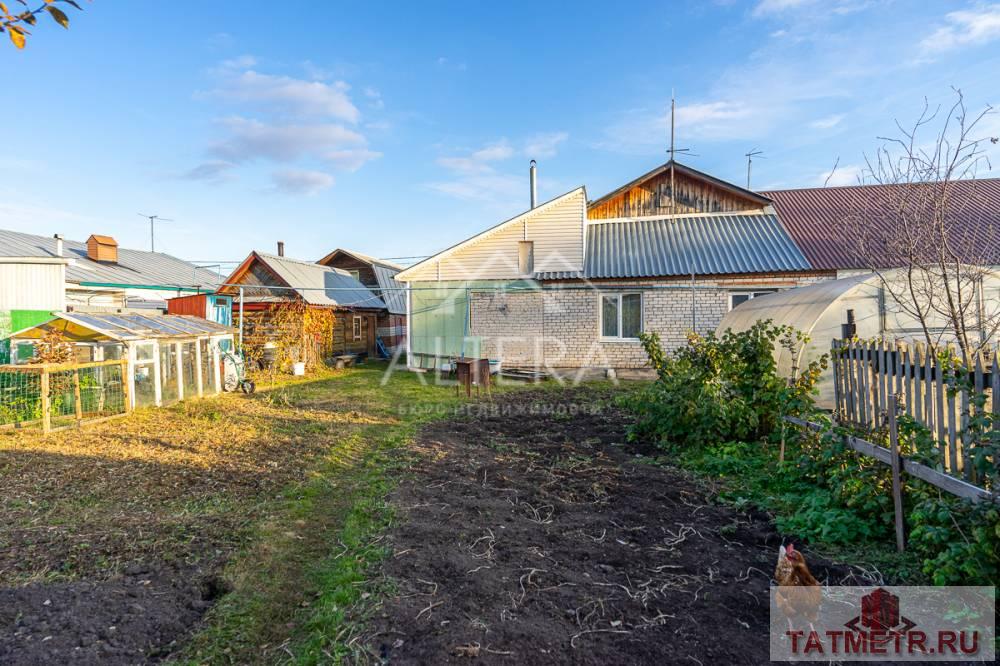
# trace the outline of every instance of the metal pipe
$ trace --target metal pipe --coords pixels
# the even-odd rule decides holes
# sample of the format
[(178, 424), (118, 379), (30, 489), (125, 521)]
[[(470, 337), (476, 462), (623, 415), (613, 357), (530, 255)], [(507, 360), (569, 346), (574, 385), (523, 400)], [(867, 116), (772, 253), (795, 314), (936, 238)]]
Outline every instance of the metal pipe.
[(56, 243), (55, 252), (55, 256), (59, 257), (63, 257), (63, 245), (64, 237), (60, 234), (54, 234), (53, 238), (55, 239)]
[(537, 206), (537, 167), (536, 162), (533, 158), (530, 162), (529, 172), (530, 188), (530, 208), (533, 209)]
[(243, 352), (243, 341), (244, 319), (244, 288), (240, 285), (239, 292), (239, 313), (240, 317), (239, 336), (239, 351), (242, 356)]
[(277, 244), (277, 253), (279, 257), (283, 257), (284, 255), (284, 242), (282, 241), (278, 241)]

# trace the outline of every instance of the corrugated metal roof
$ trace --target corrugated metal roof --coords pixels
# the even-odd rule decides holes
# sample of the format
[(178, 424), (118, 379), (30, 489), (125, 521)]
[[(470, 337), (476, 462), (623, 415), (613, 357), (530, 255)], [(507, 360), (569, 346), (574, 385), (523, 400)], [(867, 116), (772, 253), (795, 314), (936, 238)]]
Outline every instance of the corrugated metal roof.
[(581, 271), (543, 271), (534, 273), (534, 278), (538, 280), (554, 280), (579, 279), (584, 277), (584, 273)]
[[(869, 268), (858, 250), (858, 240), (848, 229), (848, 220), (863, 221), (867, 232), (866, 253), (886, 267), (899, 264), (898, 258), (887, 256), (879, 258), (878, 249), (893, 237), (894, 201), (899, 199), (899, 187), (920, 187), (912, 185), (862, 185), (858, 186), (781, 190), (761, 193), (772, 199), (782, 223), (815, 269), (832, 269)], [(993, 265), (1000, 264), (1000, 178), (956, 181), (949, 183), (949, 194), (952, 204), (947, 215), (947, 224), (955, 231), (953, 247), (965, 261)]]
[(43, 327), (55, 320), (63, 320), (98, 333), (114, 340), (124, 342), (150, 339), (205, 336), (232, 333), (234, 329), (203, 318), (189, 315), (143, 315), (131, 313), (104, 314), (100, 313), (54, 313), (53, 320), (15, 333), (15, 336)]
[(381, 296), (391, 314), (406, 314), (406, 297), (405, 286), (396, 280), (395, 276), (400, 270), (395, 268), (390, 268), (380, 263), (374, 263), (373, 268), (379, 285)]
[[(176, 287), (208, 287), (213, 289), (221, 283), (220, 277), (213, 272), (199, 267), (167, 254), (118, 248), (118, 263), (97, 262), (88, 258), (86, 243), (65, 239), (63, 256), (74, 259), (73, 265), (67, 266), (66, 280), (75, 283), (85, 282), (136, 285), (160, 285)], [(53, 238), (0, 229), (0, 256), (13, 257), (55, 257), (56, 242)]]
[(766, 273), (809, 270), (810, 265), (774, 215), (734, 214), (713, 214), (590, 223), (587, 228), (587, 243), (584, 272), (586, 278), (624, 278), (692, 275)]
[(346, 307), (356, 307), (380, 309), (386, 307), (385, 303), (369, 289), (345, 271), (313, 263), (257, 252), (257, 256), (287, 284), (296, 289), (297, 293), (309, 304)]

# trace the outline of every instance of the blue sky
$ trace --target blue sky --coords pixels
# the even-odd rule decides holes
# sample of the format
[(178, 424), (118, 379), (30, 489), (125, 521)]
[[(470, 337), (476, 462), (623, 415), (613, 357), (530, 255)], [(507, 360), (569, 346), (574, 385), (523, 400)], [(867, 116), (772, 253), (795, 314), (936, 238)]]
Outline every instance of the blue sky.
[[(290, 256), (314, 260), (338, 245), (387, 257), (430, 254), (528, 207), (528, 159), (538, 159), (540, 198), (547, 199), (583, 183), (595, 198), (666, 160), (669, 91), (676, 90), (678, 144), (696, 154), (681, 161), (737, 183), (745, 183), (747, 150), (765, 151), (754, 165), (754, 189), (820, 185), (838, 157), (840, 167), (831, 182), (851, 182), (879, 136), (892, 132), (894, 119), (913, 120), (927, 95), (932, 104), (951, 102), (950, 85), (961, 87), (972, 110), (1000, 104), (1000, 5), (979, 3), (840, 0), (677, 3), (507, 3), (133, 2), (95, 0), (70, 13), (69, 32), (46, 20), (36, 27), (24, 51), (3, 47), (5, 131), (0, 153), (0, 227), (81, 239), (94, 232), (114, 235), (123, 246), (148, 247), (148, 225), (136, 213), (158, 214), (177, 220), (158, 227), (157, 248), (192, 260), (240, 260), (250, 249), (272, 249), (282, 239)], [(986, 118), (982, 132), (1000, 135), (1000, 119)]]

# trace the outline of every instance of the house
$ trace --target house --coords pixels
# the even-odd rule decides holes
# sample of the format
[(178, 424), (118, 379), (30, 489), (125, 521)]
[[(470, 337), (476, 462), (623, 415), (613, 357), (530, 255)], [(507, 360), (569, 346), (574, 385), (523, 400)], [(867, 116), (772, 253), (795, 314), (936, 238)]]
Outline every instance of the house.
[(242, 336), (243, 353), (252, 362), (267, 364), (272, 363), (304, 362), (311, 366), (337, 355), (376, 354), (376, 319), (386, 311), (386, 303), (345, 270), (285, 257), (279, 245), (279, 255), (253, 251), (225, 281), (217, 293), (234, 298), (235, 317)]
[(0, 364), (10, 361), (8, 337), (11, 332), (45, 321), (56, 311), (116, 312), (128, 309), (166, 310), (166, 298), (180, 294), (214, 290), (221, 280), (217, 274), (166, 254), (119, 248), (117, 242), (109, 236), (94, 234), (85, 242), (63, 240), (60, 236), (48, 237), (0, 229)]
[(167, 314), (190, 315), (200, 317), (225, 326), (232, 326), (232, 319), (233, 297), (219, 294), (191, 294), (167, 299)]
[(399, 350), (405, 349), (406, 339), (406, 287), (394, 278), (402, 270), (402, 266), (354, 251), (338, 248), (319, 260), (318, 264), (346, 271), (379, 296), (386, 305), (386, 311), (379, 315), (377, 322), (377, 335), (389, 355)]
[(689, 331), (712, 332), (728, 310), (756, 296), (836, 277), (836, 270), (816, 270), (801, 252), (777, 216), (770, 199), (675, 162), (668, 162), (601, 198), (588, 202), (585, 187), (577, 188), (477, 234), (399, 273), (396, 278), (410, 286), (408, 315), (411, 367), (430, 367), (450, 356), (485, 356), (509, 366), (544, 366), (552, 369), (599, 368), (642, 368), (648, 361), (638, 337), (640, 332), (658, 332), (668, 349), (684, 344)]

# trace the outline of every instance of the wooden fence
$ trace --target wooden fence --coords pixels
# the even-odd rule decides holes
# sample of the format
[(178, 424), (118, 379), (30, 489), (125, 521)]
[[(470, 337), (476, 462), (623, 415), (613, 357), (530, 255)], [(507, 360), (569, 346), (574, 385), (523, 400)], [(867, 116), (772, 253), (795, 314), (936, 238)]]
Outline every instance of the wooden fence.
[(972, 360), (971, 367), (942, 363), (937, 351), (921, 343), (845, 340), (834, 340), (830, 359), (834, 374), (835, 416), (839, 422), (867, 430), (878, 430), (889, 426), (890, 400), (894, 395), (901, 411), (928, 428), (937, 442), (942, 465), (949, 474), (973, 480), (972, 466), (964, 464), (967, 444), (964, 435), (975, 408), (973, 396), (986, 394), (985, 409), (1000, 414), (1000, 348), (994, 348), (978, 355)]
[(83, 363), (16, 365), (0, 366), (0, 428), (41, 428), (44, 433), (70, 427), (78, 427), (84, 423), (123, 415), (132, 410), (129, 396), (128, 361), (123, 359)]

